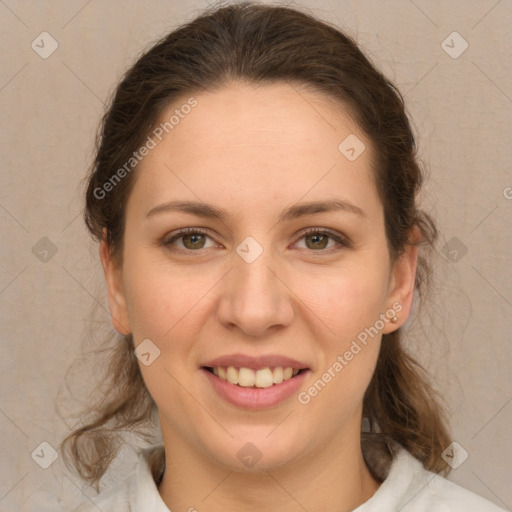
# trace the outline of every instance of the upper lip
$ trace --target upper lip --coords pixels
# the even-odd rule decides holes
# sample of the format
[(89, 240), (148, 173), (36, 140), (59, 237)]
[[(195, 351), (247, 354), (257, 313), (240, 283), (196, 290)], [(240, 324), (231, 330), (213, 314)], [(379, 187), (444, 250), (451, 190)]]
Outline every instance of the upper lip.
[(250, 356), (242, 354), (232, 354), (218, 357), (208, 361), (201, 366), (216, 368), (214, 367), (228, 367), (228, 366), (249, 368), (255, 370), (261, 369), (267, 367), (290, 367), (295, 370), (307, 369), (308, 365), (304, 363), (288, 357), (279, 355), (272, 355)]

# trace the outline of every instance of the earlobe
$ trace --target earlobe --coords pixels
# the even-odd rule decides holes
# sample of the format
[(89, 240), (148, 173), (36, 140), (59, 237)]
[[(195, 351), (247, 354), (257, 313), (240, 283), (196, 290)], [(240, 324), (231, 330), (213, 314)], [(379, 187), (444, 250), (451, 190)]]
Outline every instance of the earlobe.
[(99, 250), (107, 288), (108, 300), (112, 324), (115, 330), (121, 334), (128, 335), (131, 331), (122, 282), (122, 274), (121, 270), (112, 258), (112, 254), (106, 238), (106, 232), (104, 228)]

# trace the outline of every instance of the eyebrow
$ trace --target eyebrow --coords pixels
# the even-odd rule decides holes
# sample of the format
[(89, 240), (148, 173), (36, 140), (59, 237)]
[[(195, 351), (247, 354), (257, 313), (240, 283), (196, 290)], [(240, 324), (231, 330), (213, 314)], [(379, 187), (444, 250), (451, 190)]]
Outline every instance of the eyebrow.
[[(278, 219), (277, 224), (293, 220), (301, 217), (319, 213), (339, 211), (355, 214), (363, 218), (367, 218), (365, 212), (357, 206), (345, 200), (335, 199), (328, 199), (328, 200), (308, 202), (293, 205), (284, 209)], [(210, 218), (224, 221), (229, 217), (229, 213), (224, 209), (216, 206), (201, 202), (191, 201), (171, 201), (156, 206), (150, 209), (146, 214), (146, 218), (162, 213), (177, 212), (183, 212), (205, 218)]]

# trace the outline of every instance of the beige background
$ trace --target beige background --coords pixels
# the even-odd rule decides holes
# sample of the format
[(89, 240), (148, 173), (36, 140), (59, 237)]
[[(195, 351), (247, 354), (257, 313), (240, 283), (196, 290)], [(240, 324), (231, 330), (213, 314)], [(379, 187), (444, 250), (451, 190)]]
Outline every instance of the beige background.
[[(55, 406), (59, 396), (61, 413), (69, 412), (63, 380), (72, 361), (93, 342), (86, 335), (93, 329), (98, 340), (110, 328), (96, 246), (90, 241), (81, 218), (83, 179), (91, 158), (95, 132), (107, 98), (126, 67), (145, 48), (176, 25), (195, 16), (206, 5), (206, 1), (132, 1), (66, 0), (40, 1), (0, 0), (1, 61), (0, 74), (0, 106), (2, 114), (0, 176), (0, 227), (2, 232), (0, 278), (1, 328), (0, 469), (0, 511), (67, 510), (80, 498), (80, 481), (65, 469), (60, 458), (45, 470), (30, 455), (44, 452), (46, 459), (51, 450), (42, 441), (56, 447), (73, 423), (60, 417)], [(419, 139), (421, 159), (431, 172), (423, 203), (437, 217), (442, 233), (436, 265), (440, 278), (433, 294), (427, 320), (411, 327), (411, 346), (429, 368), (449, 406), (454, 439), (468, 452), (468, 458), (449, 478), (505, 508), (512, 511), (512, 489), (510, 485), (512, 398), (511, 372), (512, 280), (511, 263), (512, 165), (510, 160), (512, 108), (512, 3), (508, 0), (455, 1), (399, 0), (386, 1), (304, 1), (300, 3), (353, 35), (376, 63), (403, 91)], [(45, 30), (59, 43), (55, 52), (45, 60), (30, 47)], [(457, 58), (450, 57), (441, 44), (455, 30), (470, 46)], [(456, 52), (464, 41), (451, 35), (446, 42)], [(130, 468), (124, 466), (105, 480), (112, 481)], [(100, 324), (89, 322), (93, 311)]]

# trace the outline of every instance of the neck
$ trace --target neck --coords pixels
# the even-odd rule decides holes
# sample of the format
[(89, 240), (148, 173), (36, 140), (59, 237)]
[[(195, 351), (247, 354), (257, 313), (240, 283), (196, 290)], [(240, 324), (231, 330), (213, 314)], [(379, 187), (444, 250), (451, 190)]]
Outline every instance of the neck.
[(158, 490), (167, 507), (174, 512), (201, 510), (216, 512), (234, 510), (246, 512), (254, 512), (273, 508), (284, 512), (304, 510), (311, 512), (334, 512), (353, 510), (373, 496), (380, 484), (373, 478), (364, 461), (359, 442), (344, 442), (340, 439), (321, 450), (303, 457), (273, 470), (254, 472), (242, 472), (224, 467), (200, 453), (181, 439), (165, 439), (166, 468)]

